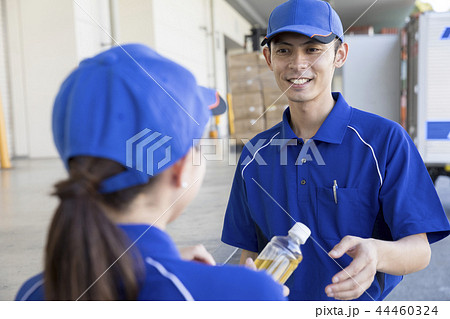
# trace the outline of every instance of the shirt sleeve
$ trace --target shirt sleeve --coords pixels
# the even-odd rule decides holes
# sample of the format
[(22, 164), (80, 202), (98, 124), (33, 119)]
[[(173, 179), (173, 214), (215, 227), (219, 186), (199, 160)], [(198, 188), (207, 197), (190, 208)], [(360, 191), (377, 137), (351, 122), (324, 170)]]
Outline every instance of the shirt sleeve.
[(401, 127), (395, 127), (388, 142), (387, 152), (385, 156), (385, 165), (384, 180), (380, 190), (380, 199), (385, 220), (391, 230), (393, 241), (411, 235), (421, 233), (427, 233), (430, 244), (446, 237), (450, 232), (450, 225), (431, 179), (420, 155), (409, 135)]
[(241, 172), (241, 163), (243, 156), (242, 154), (236, 169), (229, 199), (225, 215), (221, 239), (224, 243), (250, 251), (257, 252), (258, 250), (258, 244), (255, 224), (249, 208), (245, 182), (242, 177)]
[(17, 294), (14, 301), (41, 301), (45, 300), (43, 284), (44, 282), (43, 277), (43, 273), (36, 275), (28, 280), (22, 285)]

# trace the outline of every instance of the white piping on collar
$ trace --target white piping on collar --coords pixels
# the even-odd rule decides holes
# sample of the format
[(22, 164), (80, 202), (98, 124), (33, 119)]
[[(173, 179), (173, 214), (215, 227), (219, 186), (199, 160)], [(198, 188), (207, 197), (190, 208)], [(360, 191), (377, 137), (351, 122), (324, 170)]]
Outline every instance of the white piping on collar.
[(269, 145), (272, 141), (280, 132), (277, 132), (267, 143), (262, 146), (254, 153), (252, 158), (244, 167), (241, 172), (242, 179), (244, 179), (244, 171), (247, 167), (255, 158), (258, 152), (262, 149)]
[(378, 161), (375, 154), (373, 147), (363, 139), (359, 133), (354, 127), (350, 126), (347, 127), (351, 129), (357, 134), (357, 135), (359, 138), (365, 145), (369, 147), (372, 153), (376, 166), (380, 181), (380, 188), (381, 188), (383, 184), (383, 180), (379, 167)]

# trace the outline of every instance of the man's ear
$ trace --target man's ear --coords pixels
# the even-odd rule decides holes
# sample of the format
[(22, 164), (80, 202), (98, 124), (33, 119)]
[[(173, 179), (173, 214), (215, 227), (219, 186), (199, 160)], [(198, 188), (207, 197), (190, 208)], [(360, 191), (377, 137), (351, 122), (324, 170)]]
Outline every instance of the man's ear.
[(263, 53), (266, 60), (268, 66), (271, 71), (273, 71), (273, 69), (271, 59), (271, 52), (269, 48), (267, 47), (269, 46), (265, 46), (263, 49)]
[(336, 52), (334, 64), (336, 68), (340, 68), (344, 65), (348, 55), (348, 51), (349, 49), (348, 44), (344, 42), (344, 43), (341, 44)]

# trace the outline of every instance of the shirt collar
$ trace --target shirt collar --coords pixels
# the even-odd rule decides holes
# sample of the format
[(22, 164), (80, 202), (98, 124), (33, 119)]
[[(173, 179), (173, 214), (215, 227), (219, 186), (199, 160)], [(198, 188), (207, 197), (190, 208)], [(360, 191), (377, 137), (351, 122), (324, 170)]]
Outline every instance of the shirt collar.
[[(321, 141), (336, 144), (341, 144), (347, 128), (347, 126), (350, 120), (351, 108), (339, 92), (333, 92), (332, 94), (333, 98), (336, 102), (333, 108), (317, 132), (312, 139), (316, 141)], [(289, 107), (284, 111), (281, 129), (281, 138), (285, 140), (284, 145), (290, 140), (298, 138), (293, 131), (289, 123), (291, 117)]]
[(179, 259), (181, 258), (178, 250), (175, 244), (167, 233), (154, 226), (143, 224), (120, 224), (119, 226), (127, 235), (131, 241), (131, 243), (135, 244), (139, 250), (144, 256), (161, 257), (175, 259)]

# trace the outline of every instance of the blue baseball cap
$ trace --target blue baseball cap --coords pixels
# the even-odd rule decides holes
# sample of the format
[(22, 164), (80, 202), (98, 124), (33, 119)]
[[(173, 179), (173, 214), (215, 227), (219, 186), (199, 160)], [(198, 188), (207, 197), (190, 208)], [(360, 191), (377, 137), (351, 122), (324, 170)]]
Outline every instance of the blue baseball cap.
[(89, 156), (109, 159), (124, 165), (124, 171), (103, 181), (100, 189), (101, 193), (109, 193), (134, 186), (147, 183), (150, 178), (165, 170), (185, 155), (193, 145), (195, 139), (201, 138), (211, 115), (221, 115), (226, 109), (226, 104), (216, 91), (198, 85), (192, 73), (178, 64), (160, 55), (148, 47), (138, 44), (128, 44), (113, 48), (81, 62), (62, 84), (54, 102), (52, 126), (55, 145), (67, 170), (71, 158), (77, 156)]
[(328, 43), (332, 41), (337, 37), (344, 43), (343, 27), (339, 17), (329, 3), (321, 0), (290, 0), (275, 8), (270, 15), (268, 27), (267, 31), (267, 35), (261, 44), (262, 46), (270, 42), (275, 35), (284, 32), (291, 32), (303, 34), (322, 43)]

